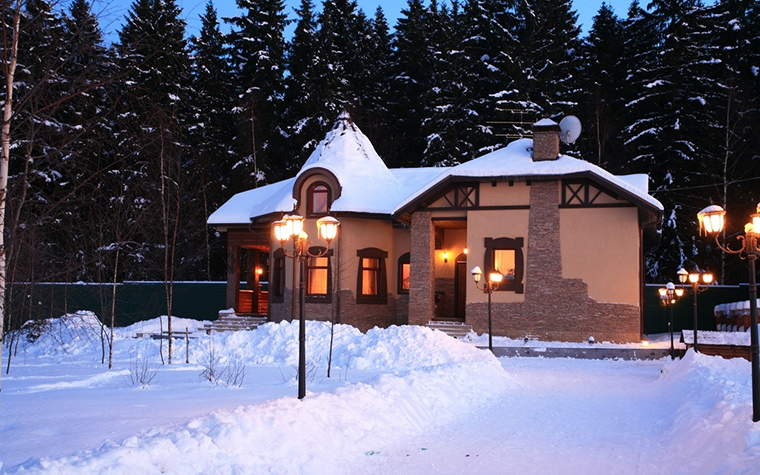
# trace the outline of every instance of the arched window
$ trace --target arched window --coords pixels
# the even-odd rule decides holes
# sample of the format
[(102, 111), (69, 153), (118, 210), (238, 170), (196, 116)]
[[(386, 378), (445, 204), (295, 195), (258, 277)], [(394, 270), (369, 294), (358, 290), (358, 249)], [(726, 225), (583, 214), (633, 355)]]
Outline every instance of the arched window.
[(388, 253), (376, 248), (364, 248), (356, 251), (359, 258), (359, 263), (357, 275), (357, 303), (364, 304), (387, 304), (387, 285), (386, 266), (385, 261), (387, 257)]
[(330, 201), (330, 190), (324, 183), (315, 183), (309, 187), (307, 195), (308, 213), (309, 217), (322, 216), (327, 215), (329, 211)]

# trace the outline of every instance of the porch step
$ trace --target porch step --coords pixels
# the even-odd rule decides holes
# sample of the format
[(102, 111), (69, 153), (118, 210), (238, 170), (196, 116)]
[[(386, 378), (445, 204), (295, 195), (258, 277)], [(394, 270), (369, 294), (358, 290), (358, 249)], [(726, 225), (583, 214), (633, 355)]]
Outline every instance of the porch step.
[(267, 322), (269, 318), (265, 315), (251, 314), (220, 313), (219, 318), (215, 321), (201, 328), (209, 334), (213, 331), (219, 332), (226, 331), (252, 330)]
[(472, 325), (459, 322), (435, 321), (430, 321), (426, 326), (434, 330), (439, 330), (452, 337), (457, 338), (465, 336), (472, 331)]

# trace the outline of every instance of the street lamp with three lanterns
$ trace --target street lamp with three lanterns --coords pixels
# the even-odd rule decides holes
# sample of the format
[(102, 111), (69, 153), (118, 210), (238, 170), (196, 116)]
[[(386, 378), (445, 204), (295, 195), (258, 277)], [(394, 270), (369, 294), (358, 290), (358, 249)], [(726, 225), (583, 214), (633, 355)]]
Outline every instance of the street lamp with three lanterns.
[(668, 328), (670, 335), (670, 354), (672, 360), (674, 357), (673, 324), (673, 313), (672, 306), (676, 303), (679, 298), (683, 296), (684, 292), (684, 288), (677, 288), (672, 282), (668, 282), (665, 287), (662, 287), (658, 289), (659, 294), (662, 304), (666, 306), (668, 310)]
[(486, 293), (488, 297), (488, 302), (487, 306), (488, 310), (488, 322), (489, 344), (489, 350), (493, 353), (492, 338), (492, 327), (491, 304), (491, 294), (497, 289), (503, 278), (503, 274), (499, 272), (495, 271), (490, 272), (486, 280), (480, 285), (483, 273), (479, 266), (475, 266), (471, 271), (472, 277), (476, 284), (476, 287)]
[(756, 213), (750, 215), (751, 221), (745, 225), (744, 234), (736, 237), (742, 245), (736, 249), (722, 246), (719, 241), (718, 236), (724, 228), (726, 211), (721, 207), (716, 205), (710, 205), (698, 213), (700, 228), (705, 230), (710, 235), (714, 235), (717, 246), (727, 254), (737, 254), (748, 262), (749, 272), (750, 325), (751, 337), (751, 367), (753, 411), (753, 422), (760, 421), (760, 345), (758, 344), (757, 299), (756, 270), (755, 262), (760, 251), (757, 240), (760, 236), (760, 205), (758, 205)]
[[(678, 272), (678, 277), (682, 286), (688, 282), (690, 284), (693, 297), (693, 323), (694, 327), (693, 334), (694, 341), (693, 346), (695, 352), (698, 352), (698, 332), (697, 328), (698, 324), (697, 295), (706, 290), (713, 281), (713, 276), (711, 273), (703, 272), (694, 272), (690, 273), (681, 267)], [(701, 283), (705, 285), (705, 287), (700, 287)]]
[[(305, 324), (304, 311), (306, 262), (310, 258), (325, 257), (329, 252), (329, 248), (332, 241), (337, 235), (339, 222), (335, 217), (325, 216), (317, 220), (318, 235), (327, 242), (327, 246), (324, 250), (317, 252), (310, 252), (308, 236), (303, 230), (304, 218), (297, 214), (285, 215), (282, 219), (272, 223), (276, 239), (280, 241), (282, 250), (286, 256), (295, 259), (299, 262), (299, 355), (298, 378), (298, 399), (304, 399), (306, 391), (305, 362), (306, 357), (305, 342)], [(292, 240), (292, 249), (288, 250), (285, 246), (288, 240)]]

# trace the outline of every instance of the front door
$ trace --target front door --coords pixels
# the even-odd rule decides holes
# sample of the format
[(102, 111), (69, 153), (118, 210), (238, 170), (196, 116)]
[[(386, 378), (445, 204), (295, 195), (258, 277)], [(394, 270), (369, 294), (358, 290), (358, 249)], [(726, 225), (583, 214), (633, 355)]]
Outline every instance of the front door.
[(455, 312), (455, 318), (465, 319), (466, 298), (467, 268), (466, 270), (467, 265), (466, 261), (456, 261), (455, 282), (455, 300), (454, 304)]

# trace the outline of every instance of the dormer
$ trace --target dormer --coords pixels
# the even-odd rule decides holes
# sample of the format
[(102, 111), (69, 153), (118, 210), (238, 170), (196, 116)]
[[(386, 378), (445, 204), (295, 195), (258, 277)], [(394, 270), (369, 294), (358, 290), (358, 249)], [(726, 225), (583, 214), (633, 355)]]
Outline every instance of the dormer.
[(318, 167), (314, 167), (299, 175), (296, 180), (293, 187), (293, 198), (298, 201), (300, 207), (306, 218), (318, 218), (329, 214), (333, 202), (340, 197), (342, 189), (337, 177), (330, 171), (326, 169)]

